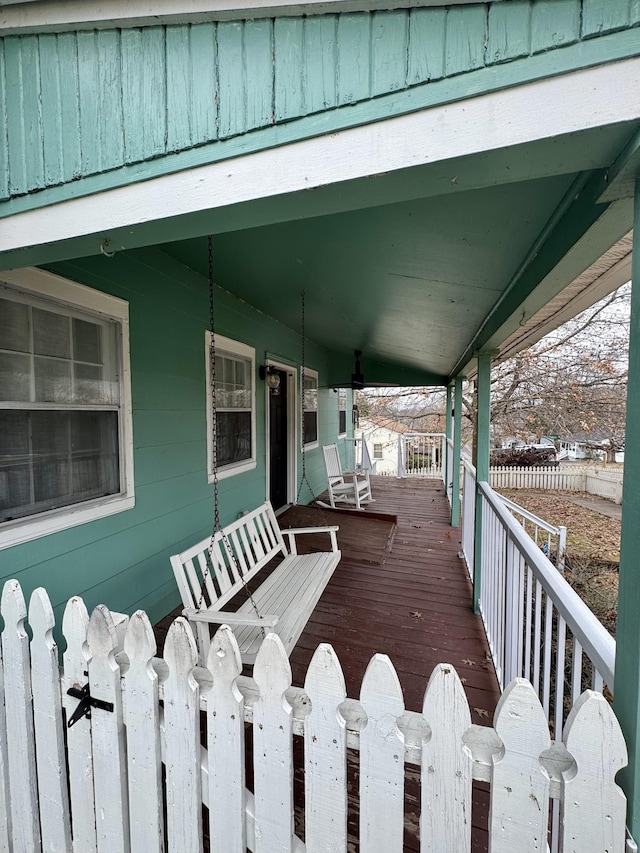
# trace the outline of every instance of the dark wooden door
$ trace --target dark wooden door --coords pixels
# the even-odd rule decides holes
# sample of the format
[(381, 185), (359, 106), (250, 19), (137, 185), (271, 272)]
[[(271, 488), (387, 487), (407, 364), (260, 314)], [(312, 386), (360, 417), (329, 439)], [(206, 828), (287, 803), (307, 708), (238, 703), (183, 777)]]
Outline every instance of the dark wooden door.
[(282, 371), (278, 371), (280, 378), (280, 385), (278, 389), (269, 391), (269, 421), (270, 425), (269, 448), (270, 480), (270, 490), (269, 497), (275, 510), (287, 503), (288, 469), (288, 442), (287, 391), (287, 374)]

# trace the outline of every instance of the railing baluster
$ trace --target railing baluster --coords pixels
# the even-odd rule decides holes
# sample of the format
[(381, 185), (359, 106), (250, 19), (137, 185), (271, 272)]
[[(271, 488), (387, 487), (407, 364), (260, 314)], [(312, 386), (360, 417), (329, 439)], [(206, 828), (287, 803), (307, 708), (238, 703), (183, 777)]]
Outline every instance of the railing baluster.
[(540, 695), (540, 675), (541, 669), (540, 665), (541, 657), (541, 631), (542, 609), (542, 585), (536, 578), (535, 589), (535, 617), (534, 640), (534, 653), (533, 684), (537, 694)]
[(546, 715), (549, 716), (551, 677), (552, 644), (553, 638), (553, 603), (550, 597), (546, 594), (545, 600), (544, 635), (544, 651), (543, 674), (543, 691), (542, 704)]
[(524, 676), (527, 680), (531, 680), (531, 650), (532, 632), (533, 628), (532, 623), (533, 574), (531, 568), (527, 565), (526, 574), (526, 589), (525, 622), (525, 647)]
[(571, 695), (572, 703), (575, 702), (582, 692), (581, 686), (582, 680), (582, 646), (574, 636), (573, 641), (572, 675), (571, 680)]
[(566, 623), (564, 619), (558, 615), (557, 620), (557, 642), (556, 665), (555, 717), (555, 735), (559, 738), (564, 721), (564, 687), (565, 683), (564, 676), (566, 641)]

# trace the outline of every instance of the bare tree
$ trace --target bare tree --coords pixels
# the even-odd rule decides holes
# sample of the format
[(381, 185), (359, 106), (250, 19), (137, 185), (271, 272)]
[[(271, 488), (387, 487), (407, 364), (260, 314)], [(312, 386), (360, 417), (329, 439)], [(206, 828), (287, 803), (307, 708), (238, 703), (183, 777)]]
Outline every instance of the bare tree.
[[(492, 438), (496, 444), (511, 437), (528, 441), (544, 436), (591, 438), (609, 441), (609, 453), (613, 455), (624, 442), (630, 299), (630, 285), (625, 285), (515, 357), (496, 365), (492, 372)], [(361, 406), (365, 411), (403, 422), (416, 431), (444, 432), (445, 395), (441, 390), (412, 388), (361, 393)], [(470, 438), (475, 400), (473, 382), (463, 385), (463, 434)]]

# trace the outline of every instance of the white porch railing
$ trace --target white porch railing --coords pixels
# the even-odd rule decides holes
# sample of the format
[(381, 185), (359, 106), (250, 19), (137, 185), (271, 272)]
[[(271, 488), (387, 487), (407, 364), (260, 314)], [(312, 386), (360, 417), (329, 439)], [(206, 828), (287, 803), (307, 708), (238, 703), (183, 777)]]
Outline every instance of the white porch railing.
[(536, 544), (553, 563), (560, 572), (564, 574), (565, 562), (567, 529), (565, 525), (555, 526), (527, 510), (516, 503), (500, 495), (503, 504), (509, 509)]
[[(612, 695), (615, 660), (615, 641), (514, 517), (502, 498), (486, 483), (479, 483), (482, 499), (482, 580), (480, 607), (498, 680), (502, 687), (515, 677), (524, 677), (532, 682), (550, 722), (560, 731), (569, 704), (580, 694), (587, 678), (595, 690), (602, 690), (604, 685)], [(473, 540), (474, 517), (470, 514), (463, 522), (462, 538), (464, 555), (469, 566), (473, 566)], [(465, 463), (463, 510), (471, 504), (475, 495), (475, 479), (473, 467)]]
[(436, 479), (444, 479), (444, 466), (447, 441), (445, 435), (440, 433), (406, 433), (398, 435), (398, 477), (422, 477)]
[[(252, 678), (243, 677), (239, 651), (231, 630), (224, 625), (212, 641), (206, 667), (197, 667), (196, 645), (188, 623), (179, 617), (168, 630), (164, 659), (158, 659), (151, 625), (142, 610), (132, 616), (121, 644), (109, 610), (100, 605), (89, 618), (81, 598), (69, 600), (62, 623), (67, 645), (62, 674), (53, 637), (53, 610), (44, 590), (34, 591), (28, 613), (33, 639), (23, 630), (28, 611), (18, 582), (4, 585), (0, 719), (0, 849), (23, 853), (47, 850), (123, 853), (201, 852), (206, 820), (212, 853), (298, 853), (345, 849), (353, 843), (367, 853), (402, 853), (406, 795), (419, 822), (420, 849), (466, 852), (471, 850), (472, 780), (490, 783), (489, 847), (493, 853), (543, 849), (551, 813), (564, 815), (558, 829), (566, 851), (623, 853), (626, 798), (615, 782), (615, 775), (627, 762), (626, 746), (614, 713), (602, 696), (588, 691), (578, 700), (560, 738), (552, 741), (542, 708), (530, 684), (519, 679), (507, 687), (495, 713), (494, 728), (473, 725), (461, 681), (451, 665), (437, 665), (426, 688), (422, 712), (406, 711), (396, 671), (385, 655), (374, 655), (366, 671), (358, 700), (347, 698), (342, 669), (331, 645), (320, 645), (310, 664), (303, 689), (291, 686), (291, 668), (278, 636), (268, 635), (258, 654)], [(294, 739), (304, 740), (304, 806), (294, 810)], [(252, 739), (252, 791), (244, 778), (246, 737)], [(358, 752), (348, 763), (359, 779), (359, 787), (347, 786), (347, 748)], [(82, 696), (93, 705), (90, 716), (77, 714)], [(348, 826), (348, 805), (359, 815), (359, 827)]]
[[(445, 443), (446, 451), (446, 468), (443, 470), (442, 475), (445, 487), (445, 490), (450, 506), (452, 502), (453, 486), (453, 471), (454, 449), (454, 444), (452, 439), (446, 439)], [(457, 488), (459, 489), (459, 484), (457, 484)]]

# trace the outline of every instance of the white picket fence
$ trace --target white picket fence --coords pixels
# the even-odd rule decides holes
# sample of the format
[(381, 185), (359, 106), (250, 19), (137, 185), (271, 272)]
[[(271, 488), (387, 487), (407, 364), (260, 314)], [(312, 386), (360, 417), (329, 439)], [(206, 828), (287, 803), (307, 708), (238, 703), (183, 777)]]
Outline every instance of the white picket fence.
[(490, 485), (496, 489), (531, 489), (585, 492), (609, 499), (618, 504), (622, 502), (623, 469), (601, 468), (590, 466), (571, 466), (554, 468), (544, 467), (520, 468), (492, 466), (490, 470)]
[[(421, 714), (405, 710), (399, 679), (388, 657), (375, 654), (363, 678), (359, 701), (347, 698), (341, 666), (331, 646), (319, 645), (309, 666), (303, 688), (291, 687), (291, 668), (278, 636), (268, 634), (255, 662), (253, 678), (244, 677), (237, 645), (229, 627), (221, 627), (211, 645), (206, 668), (198, 667), (195, 643), (188, 622), (178, 617), (167, 635), (164, 659), (157, 658), (153, 632), (146, 614), (140, 610), (129, 619), (123, 642), (108, 608), (99, 605), (90, 618), (80, 597), (68, 601), (62, 627), (67, 646), (59, 669), (52, 608), (44, 589), (32, 593), (28, 614), (32, 640), (24, 628), (28, 610), (18, 582), (6, 583), (0, 604), (4, 621), (0, 678), (0, 850), (15, 853), (58, 851), (78, 853), (201, 853), (207, 827), (209, 850), (220, 853), (320, 853), (346, 851), (353, 838), (348, 828), (347, 749), (359, 750), (357, 799), (360, 853), (402, 853), (407, 771), (420, 774), (420, 834), (422, 851), (471, 851), (472, 780), (490, 782), (490, 848), (493, 853), (544, 850), (552, 803), (559, 803), (564, 853), (621, 853), (625, 848), (625, 798), (613, 777), (628, 762), (624, 740), (612, 709), (601, 695), (587, 691), (577, 700), (559, 741), (551, 741), (544, 713), (530, 684), (519, 678), (507, 687), (495, 713), (494, 728), (472, 725), (464, 689), (452, 665), (436, 666), (427, 686)], [(294, 831), (294, 739), (304, 739), (304, 827)], [(64, 731), (79, 702), (67, 692), (85, 688), (92, 699), (112, 704), (95, 708)], [(247, 727), (251, 728), (253, 791), (247, 788), (244, 768)]]

